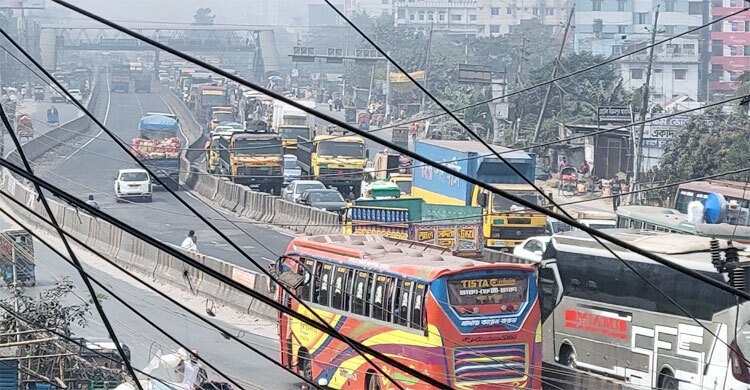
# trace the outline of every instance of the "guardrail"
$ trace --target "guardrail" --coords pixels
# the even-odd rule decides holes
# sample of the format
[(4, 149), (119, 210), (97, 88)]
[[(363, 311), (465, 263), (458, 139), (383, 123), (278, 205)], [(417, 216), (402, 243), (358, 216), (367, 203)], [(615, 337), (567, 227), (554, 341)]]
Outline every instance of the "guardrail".
[(187, 142), (190, 146), (181, 154), (181, 182), (194, 192), (210, 200), (219, 206), (238, 215), (261, 222), (277, 224), (300, 234), (334, 234), (342, 232), (342, 228), (338, 214), (315, 208), (281, 200), (281, 198), (253, 190), (247, 187), (235, 184), (218, 176), (208, 174), (199, 167), (196, 162), (202, 155), (201, 151), (207, 139), (201, 126), (190, 111), (177, 96), (160, 84), (156, 89), (166, 100), (181, 120), (182, 129), (188, 138)]

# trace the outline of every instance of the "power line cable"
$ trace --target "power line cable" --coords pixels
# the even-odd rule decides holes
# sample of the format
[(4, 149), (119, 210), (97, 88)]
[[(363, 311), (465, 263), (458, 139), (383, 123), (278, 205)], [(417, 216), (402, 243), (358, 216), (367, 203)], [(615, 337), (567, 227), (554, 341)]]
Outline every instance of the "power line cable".
[[(141, 168), (145, 170), (168, 192), (215, 232), (239, 253), (258, 268), (262, 272), (270, 278), (275, 281), (274, 276), (263, 267), (223, 232), (215, 226), (175, 192), (145, 164), (135, 155), (128, 145), (124, 143), (81, 104), (37, 61), (11, 37), (4, 30), (0, 30), (3, 36), (32, 63), (60, 88), (64, 91), (65, 95), (100, 127), (108, 136), (117, 141), (118, 146), (130, 156)], [(362, 352), (362, 343), (352, 343), (352, 339), (344, 337), (340, 340), (346, 343), (369, 364), (384, 377), (392, 381), (397, 388), (405, 390), (398, 381), (394, 381), (384, 368), (372, 362), (369, 356)], [(391, 365), (395, 364), (399, 368), (439, 388), (450, 388), (439, 381), (424, 375), (400, 362), (389, 358)], [(337, 331), (316, 312), (308, 307), (306, 303), (299, 301), (303, 306), (307, 307), (314, 317), (332, 332)], [(280, 283), (281, 288), (291, 296), (295, 296), (291, 289)], [(383, 353), (379, 356), (386, 357)], [(198, 64), (197, 60), (192, 62)]]
[[(89, 293), (97, 311), (103, 322), (110, 338), (116, 345), (116, 349), (126, 363), (126, 367), (129, 374), (137, 384), (138, 390), (143, 390), (134, 371), (132, 366), (126, 357), (126, 355), (108, 318), (90, 282), (85, 276), (84, 271), (79, 260), (70, 246), (68, 241), (64, 236), (62, 228), (57, 221), (47, 201), (46, 196), (41, 188), (37, 185), (34, 185), (38, 198), (42, 203), (51, 221), (54, 223), (56, 231), (62, 241), (69, 255), (72, 262), (76, 265), (80, 275)], [(17, 150), (24, 166), (28, 173), (33, 175), (33, 170), (22, 148), (22, 146), (15, 132), (8, 119), (4, 108), (0, 104), (0, 119), (6, 128)], [(3, 34), (7, 33), (0, 29)]]
[(569, 218), (527, 201), (507, 192), (493, 187), (458, 171), (453, 170), (390, 142), (384, 140), (335, 118), (303, 105), (277, 93), (229, 73), (219, 68), (135, 32), (62, 0), (51, 0), (55, 3), (91, 18), (167, 52), (171, 54), (192, 62), (233, 81), (291, 105), (311, 115), (316, 116), (351, 132), (387, 146), (396, 151), (421, 162), (429, 164), (434, 168), (513, 201), (523, 206), (559, 220), (586, 232), (608, 241), (694, 278), (705, 282), (715, 287), (746, 299), (750, 299), (750, 294), (703, 275), (688, 268), (641, 249), (627, 242), (598, 231)]

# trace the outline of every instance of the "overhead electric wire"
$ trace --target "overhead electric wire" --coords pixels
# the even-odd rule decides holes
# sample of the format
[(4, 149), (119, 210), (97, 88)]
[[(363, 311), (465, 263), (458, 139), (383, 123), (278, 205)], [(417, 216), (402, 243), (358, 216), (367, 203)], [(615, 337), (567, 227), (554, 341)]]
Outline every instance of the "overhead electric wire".
[[(163, 292), (133, 273), (106, 256), (92, 246), (68, 232), (63, 232), (69, 239), (81, 246), (140, 284), (193, 316), (209, 326), (239, 343), (279, 367), (288, 371), (300, 379), (315, 387), (319, 387), (316, 384), (297, 373), (285, 367), (279, 362), (229, 332), (220, 326), (207, 319), (169, 295)], [(0, 195), (22, 208), (38, 219), (50, 225), (50, 221), (28, 206), (19, 201), (3, 191), (0, 191)], [(51, 245), (41, 238), (32, 230), (26, 229), (23, 224), (4, 210), (0, 208), (0, 213), (2, 213), (27, 230), (36, 238), (49, 247)]]
[(504, 197), (528, 208), (557, 219), (579, 229), (615, 244), (689, 276), (702, 281), (720, 289), (746, 299), (750, 299), (750, 293), (745, 292), (708, 277), (688, 268), (641, 249), (629, 243), (584, 225), (578, 222), (489, 185), (467, 175), (434, 162), (407, 149), (377, 137), (342, 121), (305, 106), (293, 100), (229, 73), (219, 68), (155, 41), (74, 5), (62, 0), (52, 0), (53, 2), (98, 21), (135, 38), (140, 39), (157, 48), (194, 63), (237, 83), (256, 90), (310, 114), (316, 116), (351, 132), (387, 146), (396, 151), (421, 162), (429, 164), (441, 171), (454, 176), (486, 190)]
[[(526, 177), (519, 169), (502, 156), (472, 129), (452, 112), (424, 86), (416, 81), (403, 67), (390, 57), (390, 55), (377, 44), (329, 0), (324, 0), (329, 6), (334, 11), (384, 57), (403, 74), (458, 124), (475, 139), (516, 174), (520, 178), (546, 199), (549, 205), (557, 208), (566, 218), (574, 219), (567, 211), (561, 207), (531, 179)], [(728, 344), (719, 338), (715, 333), (675, 300), (667, 294), (652, 281), (647, 278), (637, 269), (626, 261), (611, 248), (603, 243), (601, 238), (587, 232), (594, 240), (619, 261), (666, 299), (679, 310), (710, 334), (730, 348)], [(744, 360), (750, 365), (750, 361)], [(694, 272), (697, 276), (699, 273)]]
[[(40, 186), (34, 185), (38, 198), (42, 203), (45, 210), (54, 226), (56, 232), (60, 237), (72, 262), (76, 265), (80, 275), (90, 295), (95, 308), (104, 324), (110, 338), (116, 345), (116, 348), (125, 363), (128, 373), (136, 383), (139, 390), (143, 390), (134, 371), (132, 366), (126, 357), (126, 355), (108, 318), (90, 282), (86, 277), (80, 262), (64, 235), (63, 229), (58, 222), (47, 201), (46, 196)], [(33, 176), (33, 170), (24, 152), (21, 144), (15, 132), (6, 115), (4, 108), (0, 104), (0, 119), (8, 132), (18, 152), (26, 171)], [(1, 34), (7, 34), (4, 30), (0, 29)]]
[[(162, 179), (155, 175), (153, 171), (136, 156), (128, 145), (121, 142), (114, 133), (103, 124), (67, 91), (47, 70), (10, 36), (4, 30), (0, 29), (0, 33), (20, 52), (52, 81), (63, 90), (66, 96), (109, 136), (117, 142), (118, 146), (130, 156), (141, 168), (145, 170), (168, 192), (215, 232), (239, 253), (256, 266), (262, 272), (275, 281), (274, 276), (263, 267), (224, 233), (203, 216), (187, 202), (176, 194), (176, 192), (167, 186)], [(362, 352), (367, 347), (347, 337), (339, 339), (346, 343), (381, 375), (390, 380), (401, 390), (405, 390), (403, 386), (392, 378), (383, 368), (371, 361), (367, 354)], [(451, 388), (443, 383), (421, 374), (417, 371), (383, 354), (378, 354), (379, 359), (431, 384), (439, 388)], [(333, 332), (337, 331), (315, 311), (309, 310), (322, 326)], [(79, 13), (89, 17), (88, 12), (64, 2), (58, 4), (68, 7), (75, 7)], [(280, 284), (281, 288), (293, 298), (294, 294), (286, 285)], [(138, 35), (139, 39), (152, 45), (156, 42), (142, 36)], [(200, 60), (190, 61), (199, 65)], [(306, 303), (300, 301), (301, 305), (307, 307)], [(93, 15), (102, 20), (107, 20)]]

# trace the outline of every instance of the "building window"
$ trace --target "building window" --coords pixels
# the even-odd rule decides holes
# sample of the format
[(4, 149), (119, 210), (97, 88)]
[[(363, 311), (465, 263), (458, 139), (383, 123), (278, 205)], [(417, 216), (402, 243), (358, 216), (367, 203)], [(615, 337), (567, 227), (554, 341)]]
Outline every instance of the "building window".
[(434, 21), (434, 14), (433, 12), (429, 12), (428, 11), (427, 16), (428, 21)]
[(627, 0), (618, 0), (617, 4), (618, 6), (618, 11), (626, 11)]
[(419, 21), (424, 21), (425, 19), (425, 14), (422, 12), (420, 12), (418, 16)]
[(723, 1), (721, 0), (712, 0), (711, 5), (712, 8), (718, 8), (723, 7)]
[(638, 12), (640, 13), (636, 13), (636, 24), (649, 24), (649, 14), (645, 12)]
[(445, 15), (444, 13), (440, 13), (439, 15), (438, 13), (438, 21), (442, 22), (445, 21)]
[(388, 0), (382, 0), (381, 3), (383, 5), (388, 5), (390, 1)]
[[(723, 26), (724, 22), (723, 21), (721, 22), (717, 22), (712, 25), (712, 31), (717, 32), (722, 32), (723, 30)], [(719, 17), (714, 17), (714, 19), (718, 18)]]
[(498, 16), (500, 13), (500, 8), (498, 7), (491, 7), (491, 15), (494, 16)]
[(483, 25), (478, 25), (477, 28), (477, 32), (479, 35), (483, 35), (485, 32), (485, 26)]
[(730, 0), (730, 7), (739, 7), (743, 2), (743, 0)]
[(538, 16), (539, 14), (539, 8), (537, 7), (533, 7), (532, 10), (532, 12), (534, 16)]
[(721, 40), (714, 40), (713, 39), (711, 49), (713, 57), (714, 56), (723, 56), (723, 44)]
[(550, 7), (547, 7), (545, 10), (545, 14), (548, 16), (553, 16), (555, 13), (555, 9)]
[(674, 35), (675, 33), (675, 26), (673, 25), (664, 25), (665, 33), (669, 35)]
[(736, 32), (743, 31), (744, 23), (742, 22), (736, 22), (732, 21), (734, 22), (730, 22), (731, 26), (731, 30), (732, 32)]
[(453, 14), (455, 15), (451, 15), (451, 21), (462, 21), (462, 15), (458, 14), (459, 15)]
[(702, 2), (689, 2), (689, 8), (688, 13), (691, 15), (702, 15), (703, 11), (703, 9), (702, 11), (703, 6)]
[(630, 69), (630, 71), (631, 79), (638, 80), (642, 79), (643, 77), (643, 69)]
[(625, 33), (626, 33), (627, 27), (628, 26), (622, 25), (618, 25), (618, 33), (622, 34)]
[(685, 54), (694, 55), (695, 53), (695, 45), (693, 44), (683, 44), (683, 51)]
[(490, 25), (490, 33), (493, 34), (500, 34), (500, 25)]
[(744, 31), (750, 31), (750, 21), (745, 21), (744, 24)]
[(675, 10), (675, 1), (673, 0), (666, 0), (664, 4), (665, 4), (665, 11), (668, 12), (674, 12)]
[(592, 0), (592, 10), (595, 11), (601, 11), (602, 9), (602, 0)]
[(750, 45), (745, 45), (744, 48), (744, 56), (750, 56)]
[(469, 21), (474, 22), (476, 21), (477, 17), (478, 16), (471, 14), (473, 15), (469, 15)]
[(737, 81), (738, 79), (744, 72), (729, 72), (730, 80), (731, 81)]
[(509, 16), (510, 15), (513, 13), (513, 7), (509, 6), (507, 7), (506, 8), (506, 12)]
[(687, 70), (685, 69), (674, 69), (673, 71), (675, 80), (685, 80), (687, 77)]
[(508, 32), (511, 34), (515, 33), (516, 26), (512, 25), (509, 25), (508, 28)]
[(405, 19), (406, 15), (405, 9), (398, 9), (397, 14), (398, 19)]
[(733, 45), (731, 46), (730, 47), (730, 55), (733, 56), (742, 56), (744, 52), (744, 47), (742, 46), (737, 46)]

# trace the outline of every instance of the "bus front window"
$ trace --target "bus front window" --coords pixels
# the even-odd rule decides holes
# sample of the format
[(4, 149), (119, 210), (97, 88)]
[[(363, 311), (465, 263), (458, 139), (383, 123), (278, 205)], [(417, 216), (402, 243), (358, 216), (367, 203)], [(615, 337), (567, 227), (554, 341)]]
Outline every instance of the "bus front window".
[[(526, 209), (526, 207), (517, 203), (498, 194), (493, 194), (492, 199), (492, 212), (498, 213), (512, 211), (517, 211), (521, 209)], [(516, 193), (510, 192), (511, 194), (535, 205), (539, 205), (539, 195), (535, 192), (520, 192)]]
[(448, 296), (451, 307), (461, 316), (477, 316), (503, 314), (511, 314), (517, 312), (527, 300), (528, 276), (524, 274), (505, 274), (499, 275), (468, 277), (461, 277), (448, 280)]

